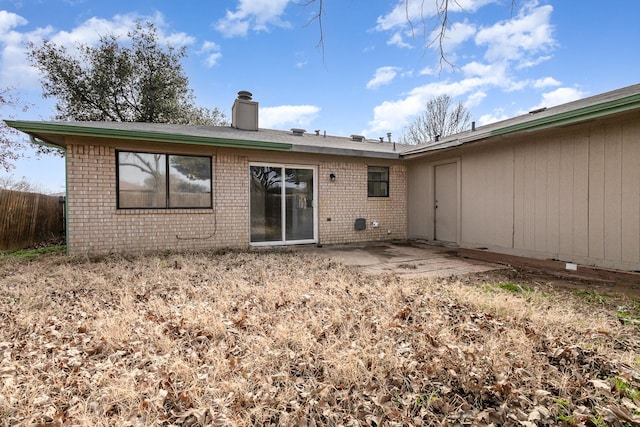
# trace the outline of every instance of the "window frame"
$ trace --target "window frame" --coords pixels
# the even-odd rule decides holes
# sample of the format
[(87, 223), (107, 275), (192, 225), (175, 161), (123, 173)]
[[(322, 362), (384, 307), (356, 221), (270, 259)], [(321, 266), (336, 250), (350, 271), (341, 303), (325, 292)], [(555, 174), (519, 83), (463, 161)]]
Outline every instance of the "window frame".
[[(390, 168), (387, 166), (381, 166), (367, 165), (367, 198), (386, 198), (390, 197)], [(386, 180), (372, 180), (370, 177), (370, 168), (382, 169), (386, 169)], [(386, 193), (381, 195), (376, 194), (372, 194), (371, 189), (371, 185), (376, 183), (386, 183)]]
[[(213, 163), (212, 156), (184, 154), (161, 152), (123, 150), (122, 150), (115, 150), (116, 176), (116, 206), (118, 210), (193, 210), (204, 209), (211, 210), (214, 208), (213, 203)], [(120, 203), (120, 153), (159, 155), (164, 156), (164, 162), (166, 178), (165, 181), (165, 202), (164, 206), (150, 207), (141, 206), (131, 207), (132, 206), (122, 207)], [(170, 156), (188, 157), (205, 158), (209, 160), (209, 169), (211, 172), (208, 194), (209, 206), (171, 206), (171, 173)]]

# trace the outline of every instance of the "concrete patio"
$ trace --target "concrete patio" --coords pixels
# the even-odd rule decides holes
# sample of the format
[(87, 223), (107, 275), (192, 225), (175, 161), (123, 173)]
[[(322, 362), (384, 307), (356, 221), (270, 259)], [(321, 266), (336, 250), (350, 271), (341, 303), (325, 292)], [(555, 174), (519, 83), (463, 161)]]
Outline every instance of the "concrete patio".
[(405, 277), (447, 277), (507, 268), (502, 265), (458, 257), (456, 249), (416, 242), (410, 242), (394, 243), (382, 242), (363, 245), (333, 245), (321, 247), (300, 247), (299, 250), (309, 250), (325, 256), (334, 258), (339, 260), (347, 265), (358, 266), (365, 272), (374, 274), (391, 273)]

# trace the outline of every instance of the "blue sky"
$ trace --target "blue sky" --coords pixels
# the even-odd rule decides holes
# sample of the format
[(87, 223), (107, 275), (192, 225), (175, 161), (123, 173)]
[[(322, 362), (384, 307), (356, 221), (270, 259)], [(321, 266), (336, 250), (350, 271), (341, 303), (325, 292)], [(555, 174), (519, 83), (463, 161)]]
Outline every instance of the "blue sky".
[[(28, 120), (49, 120), (54, 113), (52, 100), (42, 100), (38, 72), (27, 63), (24, 44), (47, 39), (72, 48), (75, 43), (95, 44), (102, 34), (125, 34), (137, 20), (150, 20), (158, 26), (164, 40), (175, 46), (187, 46), (188, 58), (182, 62), (199, 105), (220, 108), (228, 114), (238, 90), (250, 90), (260, 105), (260, 127), (277, 129), (303, 128), (310, 131), (319, 129), (333, 135), (361, 134), (374, 139), (391, 132), (395, 141), (400, 137), (403, 128), (431, 97), (446, 93), (466, 106), (479, 125), (525, 113), (535, 108), (556, 105), (639, 82), (640, 2), (634, 0), (610, 2), (592, 0), (574, 1), (517, 0), (513, 9), (510, 0), (460, 0), (451, 3), (450, 28), (445, 43), (446, 55), (455, 66), (439, 66), (438, 50), (425, 46), (437, 21), (433, 16), (434, 0), (408, 0), (408, 10), (404, 0), (324, 0), (323, 30), (325, 55), (317, 46), (321, 34), (316, 21), (306, 25), (317, 12), (317, 3), (305, 7), (291, 0), (218, 0), (205, 2), (165, 0), (104, 1), (100, 0), (0, 0), (0, 87), (12, 86), (22, 100), (34, 105), (26, 112), (2, 111), (2, 116)], [(64, 162), (59, 158), (22, 159), (10, 174), (19, 179), (24, 176), (47, 192), (64, 190)], [(413, 33), (406, 18), (407, 11), (413, 24)]]

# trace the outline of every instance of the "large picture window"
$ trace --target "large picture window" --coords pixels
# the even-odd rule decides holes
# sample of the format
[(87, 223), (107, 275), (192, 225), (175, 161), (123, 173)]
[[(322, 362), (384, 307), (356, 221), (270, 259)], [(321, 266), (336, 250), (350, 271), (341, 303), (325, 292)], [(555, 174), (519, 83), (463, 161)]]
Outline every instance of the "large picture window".
[(132, 208), (160, 209), (177, 208), (212, 208), (212, 193), (211, 158), (202, 156), (189, 156), (119, 151), (117, 155), (117, 183), (118, 207), (123, 209)]
[(368, 166), (368, 197), (389, 197), (389, 167), (384, 167)]

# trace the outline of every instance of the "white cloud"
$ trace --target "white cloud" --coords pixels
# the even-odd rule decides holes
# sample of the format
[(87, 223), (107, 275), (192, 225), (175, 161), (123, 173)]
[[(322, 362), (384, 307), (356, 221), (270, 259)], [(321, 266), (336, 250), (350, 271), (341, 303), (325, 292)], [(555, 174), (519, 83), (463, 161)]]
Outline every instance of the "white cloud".
[(14, 28), (20, 26), (25, 25), (29, 22), (21, 16), (14, 13), (8, 12), (4, 10), (0, 10), (0, 34), (5, 34), (10, 30)]
[[(381, 31), (385, 31), (398, 28), (405, 28), (413, 26), (415, 30), (422, 28), (422, 21), (435, 17), (437, 13), (436, 1), (411, 1), (399, 0), (392, 10), (384, 16), (378, 16), (376, 30)], [(457, 0), (459, 1), (449, 2), (449, 13), (455, 13), (460, 12), (473, 13), (483, 6), (498, 1), (496, 0)]]
[[(413, 116), (423, 110), (426, 102), (437, 95), (446, 94), (453, 98), (466, 97), (466, 105), (471, 108), (482, 102), (489, 90), (498, 89), (504, 92), (520, 91), (533, 85), (537, 88), (558, 86), (560, 83), (549, 77), (533, 82), (528, 79), (517, 78), (515, 70), (532, 66), (550, 58), (549, 53), (556, 45), (550, 20), (553, 9), (550, 5), (539, 6), (537, 0), (528, 0), (517, 15), (511, 19), (481, 28), (467, 21), (454, 24), (449, 30), (443, 46), (446, 52), (450, 52), (466, 41), (473, 40), (477, 48), (484, 49), (482, 60), (472, 60), (459, 68), (463, 75), (458, 81), (447, 80), (415, 87), (397, 99), (385, 101), (373, 108), (373, 118), (368, 124), (369, 128), (365, 134), (399, 130)], [(378, 19), (378, 30), (406, 31), (407, 21), (404, 1), (400, 1), (390, 13)], [(579, 98), (579, 93), (567, 91), (555, 91), (548, 94), (544, 100), (550, 102), (559, 99)], [(462, 0), (457, 3), (469, 12), (491, 2), (491, 0)], [(410, 2), (409, 18), (420, 16), (420, 2)], [(483, 116), (479, 121), (493, 121), (503, 118), (503, 112)], [(424, 12), (425, 19), (432, 15), (425, 13), (434, 7), (435, 2), (426, 2)], [(428, 76), (433, 74), (432, 68), (426, 67), (419, 74)]]
[(508, 80), (507, 75), (507, 64), (500, 62), (489, 64), (484, 64), (473, 61), (461, 67), (462, 71), (467, 78), (475, 77), (480, 78), (487, 83), (490, 83), (496, 85), (506, 84)]
[(287, 126), (307, 126), (317, 115), (322, 108), (312, 105), (284, 105), (273, 107), (262, 107), (259, 112), (260, 128), (284, 128)]
[(404, 28), (410, 25), (410, 22), (429, 18), (435, 16), (436, 13), (435, 2), (430, 1), (425, 3), (418, 1), (413, 1), (405, 2), (405, 0), (400, 0), (392, 10), (384, 16), (379, 16), (377, 19), (377, 24), (376, 29), (380, 31), (385, 31), (397, 28)]
[[(476, 33), (477, 29), (475, 25), (470, 24), (467, 22), (456, 22), (448, 28), (442, 41), (442, 48), (447, 55), (450, 55), (453, 50), (458, 46), (471, 38)], [(440, 49), (440, 44), (438, 41), (440, 29), (435, 29), (431, 34), (429, 40), (432, 44), (429, 46), (433, 49)]]
[(424, 110), (426, 104), (430, 99), (440, 95), (446, 94), (450, 96), (454, 99), (475, 90), (485, 84), (483, 80), (476, 77), (471, 77), (458, 82), (443, 82), (431, 83), (414, 88), (402, 99), (394, 101), (385, 101), (381, 104), (375, 107), (373, 111), (375, 117), (368, 124), (369, 128), (363, 131), (363, 134), (375, 134), (402, 129), (403, 125), (416, 114)]
[(286, 27), (291, 25), (287, 22), (280, 19), (290, 0), (240, 0), (237, 8), (235, 12), (227, 10), (225, 17), (217, 21), (214, 26), (216, 30), (222, 33), (224, 37), (246, 36), (250, 29), (254, 31), (267, 31), (269, 26)]
[(469, 95), (463, 105), (467, 108), (471, 108), (480, 105), (480, 104), (484, 98), (485, 99), (487, 95), (486, 92), (479, 90)]
[(215, 52), (215, 53), (208, 54), (205, 58), (205, 62), (206, 66), (210, 68), (215, 66), (223, 55), (219, 52)]
[(182, 32), (174, 33), (165, 33), (166, 24), (162, 13), (157, 13), (152, 16), (143, 16), (135, 13), (114, 15), (111, 19), (92, 17), (82, 23), (70, 31), (60, 31), (53, 33), (48, 39), (54, 43), (62, 46), (71, 47), (78, 43), (90, 45), (96, 45), (102, 36), (113, 35), (120, 37), (126, 37), (127, 33), (135, 29), (136, 23), (148, 21), (154, 23), (157, 29), (160, 43), (178, 46), (188, 45), (194, 43), (195, 39), (187, 34)]
[(429, 76), (434, 75), (437, 73), (430, 67), (426, 67), (422, 69), (421, 69), (418, 74), (421, 75), (427, 75)]
[(551, 55), (547, 55), (545, 56), (541, 56), (522, 60), (519, 64), (517, 64), (515, 68), (518, 69), (523, 69), (530, 68), (539, 64), (546, 61), (550, 60), (552, 57)]
[(217, 43), (209, 41), (205, 41), (202, 45), (202, 47), (196, 52), (201, 55), (205, 55), (204, 62), (206, 66), (210, 68), (216, 65), (222, 56), (220, 52), (220, 47)]
[(509, 118), (502, 109), (498, 109), (491, 113), (482, 115), (477, 121), (479, 126), (481, 126), (501, 121)]
[(4, 85), (34, 89), (39, 86), (38, 80), (39, 76), (38, 72), (29, 62), (26, 55), (26, 44), (32, 42), (37, 45), (44, 40), (48, 40), (60, 46), (64, 46), (72, 54), (76, 51), (77, 44), (96, 45), (100, 38), (112, 34), (119, 37), (125, 37), (127, 33), (134, 29), (137, 21), (148, 21), (154, 23), (157, 29), (160, 43), (180, 46), (193, 43), (195, 39), (191, 36), (182, 32), (167, 32), (165, 22), (162, 14), (158, 13), (152, 16), (143, 16), (136, 14), (126, 14), (116, 15), (110, 19), (92, 17), (69, 31), (62, 30), (56, 31), (52, 26), (21, 32), (13, 28), (27, 24), (26, 20), (18, 15), (0, 12), (0, 79)]
[(377, 88), (381, 86), (390, 84), (397, 75), (401, 68), (389, 66), (385, 66), (377, 69), (373, 78), (367, 83), (366, 87), (369, 89), (373, 89)]
[(480, 8), (486, 5), (493, 3), (497, 3), (497, 0), (458, 0), (453, 3), (457, 6), (457, 9), (453, 7), (452, 11), (457, 11), (461, 12), (474, 13)]
[(23, 17), (16, 14), (4, 11), (0, 11), (0, 79), (4, 86), (17, 87), (38, 87), (37, 79), (38, 75), (37, 71), (31, 67), (26, 58), (24, 45), (29, 41), (40, 39), (35, 35), (26, 37), (21, 33), (13, 29), (25, 25), (29, 22)]
[(220, 50), (220, 46), (216, 43), (211, 41), (204, 41), (200, 50), (199, 49), (199, 53), (204, 53), (212, 51), (218, 51)]
[(555, 41), (553, 37), (553, 29), (550, 23), (550, 18), (553, 8), (550, 4), (538, 7), (536, 0), (525, 5), (516, 18), (479, 30), (475, 38), (477, 46), (486, 46), (485, 59), (491, 62), (500, 60), (520, 63), (527, 66), (535, 65), (540, 60), (535, 55), (550, 51), (555, 45)]
[(392, 35), (392, 36), (387, 42), (388, 45), (395, 45), (402, 48), (412, 48), (412, 46), (404, 41), (404, 40), (401, 33), (399, 32), (398, 32)]
[[(398, 0), (392, 10), (385, 15), (377, 17), (376, 31), (394, 31), (387, 44), (405, 48), (412, 46), (403, 39), (403, 33), (422, 42), (428, 35), (422, 32), (438, 24), (437, 18), (438, 10), (436, 1), (412, 1)], [(485, 5), (498, 2), (500, 0), (458, 0), (448, 3), (449, 19), (457, 13), (473, 13)], [(452, 28), (448, 29), (446, 43), (454, 46), (466, 40), (470, 35), (471, 25), (464, 23), (456, 23)], [(434, 40), (432, 34), (429, 40)]]
[(585, 97), (586, 93), (576, 88), (562, 87), (553, 91), (542, 94), (542, 99), (540, 103), (531, 109), (535, 109), (544, 107), (548, 108), (566, 103), (580, 99)]
[(533, 87), (536, 88), (543, 88), (555, 86), (560, 86), (562, 82), (560, 82), (555, 79), (551, 77), (545, 77), (547, 78), (539, 79), (533, 82)]

